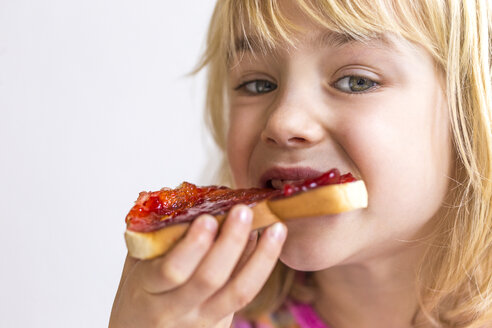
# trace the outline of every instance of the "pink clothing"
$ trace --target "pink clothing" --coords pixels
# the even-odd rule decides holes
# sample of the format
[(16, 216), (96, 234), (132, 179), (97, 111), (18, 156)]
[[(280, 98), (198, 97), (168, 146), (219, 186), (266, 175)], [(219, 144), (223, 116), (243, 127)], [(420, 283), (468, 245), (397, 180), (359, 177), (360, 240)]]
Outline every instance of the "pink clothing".
[(279, 310), (274, 313), (260, 317), (254, 322), (247, 321), (236, 316), (233, 321), (232, 328), (331, 328), (323, 323), (311, 305), (296, 302), (289, 300)]

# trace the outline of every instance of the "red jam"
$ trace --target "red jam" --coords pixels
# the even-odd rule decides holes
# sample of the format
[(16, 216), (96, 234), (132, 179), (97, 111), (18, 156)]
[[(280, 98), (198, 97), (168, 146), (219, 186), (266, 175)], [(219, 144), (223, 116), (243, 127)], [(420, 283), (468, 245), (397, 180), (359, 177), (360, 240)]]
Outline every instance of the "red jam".
[(258, 202), (272, 198), (290, 196), (295, 193), (326, 185), (352, 182), (356, 180), (350, 173), (343, 175), (335, 168), (316, 178), (307, 180), (300, 184), (284, 186), (283, 193), (279, 190), (266, 188), (234, 189), (218, 186), (199, 187), (185, 181), (176, 189), (164, 188), (160, 191), (148, 192), (141, 192), (136, 202), (126, 217), (127, 228), (132, 231), (141, 232), (148, 232), (158, 230), (166, 226), (173, 224), (187, 222), (202, 214), (220, 215), (225, 213), (237, 204), (245, 204), (251, 206)]
[(289, 196), (300, 191), (304, 191), (315, 188), (320, 186), (345, 183), (356, 181), (350, 172), (344, 175), (340, 175), (340, 173), (338, 169), (335, 168), (314, 179), (309, 179), (300, 184), (296, 185), (286, 184), (283, 189), (283, 196)]
[(256, 188), (235, 190), (225, 187), (214, 186), (200, 187), (184, 181), (177, 189), (164, 189), (160, 191), (150, 192), (141, 192), (135, 204), (126, 217), (127, 226), (129, 230), (140, 232), (147, 232), (157, 230), (171, 224), (187, 222), (202, 214), (209, 213), (207, 214), (217, 215), (225, 213), (237, 204), (241, 204), (252, 205), (257, 202), (279, 195), (280, 191), (272, 189), (264, 189)]

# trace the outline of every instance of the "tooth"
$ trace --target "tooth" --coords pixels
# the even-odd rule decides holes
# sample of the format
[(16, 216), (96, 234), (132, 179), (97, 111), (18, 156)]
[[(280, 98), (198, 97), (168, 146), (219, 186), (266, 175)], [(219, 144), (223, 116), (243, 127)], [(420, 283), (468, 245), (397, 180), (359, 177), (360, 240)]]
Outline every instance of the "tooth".
[(303, 181), (304, 180), (282, 180), (284, 184), (296, 184)]
[(282, 180), (278, 179), (272, 179), (271, 182), (271, 186), (272, 184), (273, 188), (278, 189), (282, 189), (284, 184), (283, 184)]
[(272, 187), (276, 189), (283, 189), (284, 185), (289, 184), (294, 184), (294, 185), (305, 180), (299, 179), (301, 180), (288, 180), (276, 179), (272, 179), (271, 182)]

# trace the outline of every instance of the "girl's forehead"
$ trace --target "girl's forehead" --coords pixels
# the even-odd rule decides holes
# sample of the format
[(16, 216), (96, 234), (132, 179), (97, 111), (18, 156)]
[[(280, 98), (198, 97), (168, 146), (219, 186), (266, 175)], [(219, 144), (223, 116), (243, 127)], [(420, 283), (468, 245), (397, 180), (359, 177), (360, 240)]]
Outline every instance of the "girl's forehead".
[(406, 10), (415, 6), (420, 0), (404, 0), (383, 2), (360, 0), (334, 2), (311, 0), (266, 0), (259, 2), (252, 0), (242, 0), (240, 5), (228, 7), (230, 16), (224, 23), (227, 39), (225, 52), (229, 58), (245, 52), (260, 54), (267, 54), (281, 50), (295, 49), (301, 39), (303, 45), (312, 45), (314, 50), (322, 46), (338, 47), (354, 42), (362, 44), (396, 50), (401, 47), (394, 46), (408, 41), (414, 45), (424, 46), (433, 56), (440, 59), (435, 40), (436, 34), (433, 30), (427, 31), (425, 24), (414, 24), (416, 22), (434, 19), (434, 16), (428, 17), (425, 10), (410, 11)]
[(320, 13), (310, 13), (300, 10), (296, 1), (279, 1), (279, 7), (277, 12), (265, 12), (260, 8), (256, 8), (258, 12), (248, 15), (236, 13), (234, 37), (229, 39), (235, 42), (228, 48), (234, 52), (240, 52), (249, 51), (254, 53), (267, 52), (278, 49), (296, 48), (297, 44), (301, 43), (315, 49), (323, 47), (337, 47), (356, 42), (388, 47), (395, 46), (391, 40), (396, 37), (387, 37), (389, 33), (396, 33), (383, 24), (372, 24), (361, 21), (354, 21), (354, 17), (348, 18), (348, 13), (339, 13), (340, 17), (334, 14)]
[(279, 50), (284, 50), (295, 49), (300, 43), (304, 47), (308, 47), (313, 49), (338, 48), (348, 45), (355, 44), (363, 45), (367, 47), (390, 50), (400, 52), (404, 47), (410, 43), (406, 40), (391, 33), (375, 33), (371, 35), (362, 37), (355, 37), (353, 34), (333, 31), (324, 29), (312, 31), (304, 35), (293, 38), (291, 44), (283, 40), (279, 40), (274, 43), (268, 43), (263, 38), (253, 35), (245, 35), (236, 37), (234, 43), (235, 53), (264, 53), (266, 48), (270, 52), (276, 52)]

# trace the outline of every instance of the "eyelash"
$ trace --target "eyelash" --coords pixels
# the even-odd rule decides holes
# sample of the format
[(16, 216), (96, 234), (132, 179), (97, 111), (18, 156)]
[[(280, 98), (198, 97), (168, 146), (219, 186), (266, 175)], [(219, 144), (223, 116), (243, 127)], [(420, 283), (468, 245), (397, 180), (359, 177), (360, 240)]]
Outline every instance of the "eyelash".
[[(381, 85), (377, 82), (365, 77), (356, 75), (346, 75), (337, 80), (330, 85), (339, 91), (344, 93), (348, 95), (358, 95), (367, 93), (372, 91)], [(356, 92), (358, 91), (348, 92), (344, 91), (337, 87), (336, 88), (336, 84), (347, 78), (352, 78), (363, 79), (369, 81), (372, 85), (367, 89), (362, 91)], [(247, 90), (243, 90), (250, 95), (255, 96), (262, 95), (268, 93), (277, 89), (277, 85), (274, 83), (267, 80), (256, 79), (254, 80), (249, 80), (242, 83), (233, 89), (236, 91), (239, 91), (249, 84), (256, 82), (267, 82), (275, 87), (271, 90), (266, 92), (258, 93), (251, 92)]]
[[(351, 96), (354, 95), (358, 95), (367, 93), (371, 92), (381, 86), (380, 85), (379, 83), (363, 76), (353, 75), (347, 75), (339, 79), (332, 84), (333, 87), (342, 92)], [(336, 84), (345, 79), (347, 78), (351, 79), (354, 78), (360, 81), (362, 79), (367, 81), (371, 83), (371, 85), (368, 89), (360, 91), (355, 91), (349, 92), (339, 89), (341, 88), (336, 87)], [(353, 88), (353, 85), (348, 86)]]
[(255, 79), (253, 80), (249, 80), (242, 83), (238, 86), (234, 88), (234, 90), (239, 91), (242, 89), (245, 89), (246, 86), (251, 83), (258, 82), (266, 82), (274, 86), (274, 88), (268, 92), (258, 93), (251, 92), (247, 90), (242, 90), (245, 92), (251, 95), (260, 95), (268, 93), (277, 89), (277, 85), (274, 83), (267, 80), (261, 79)]

